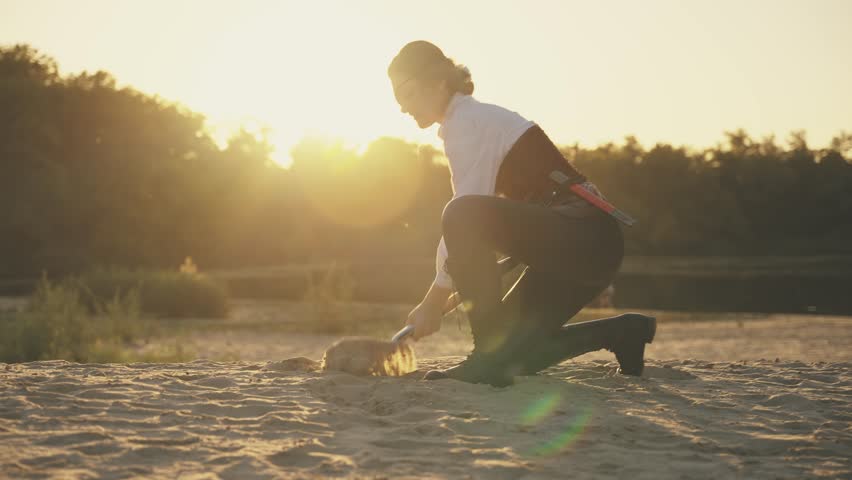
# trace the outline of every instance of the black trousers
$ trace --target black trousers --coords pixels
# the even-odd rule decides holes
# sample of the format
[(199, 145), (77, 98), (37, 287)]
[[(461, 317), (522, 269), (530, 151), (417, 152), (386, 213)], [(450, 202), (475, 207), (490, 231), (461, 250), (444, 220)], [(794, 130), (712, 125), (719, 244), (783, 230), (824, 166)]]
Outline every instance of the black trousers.
[[(558, 334), (560, 328), (611, 283), (622, 262), (623, 254), (623, 239), (620, 227), (614, 218), (585, 204), (562, 211), (560, 206), (550, 207), (498, 197), (473, 195), (455, 198), (444, 209), (442, 220), (443, 233), (448, 252), (447, 269), (461, 298), (468, 307), (467, 312), (476, 341), (478, 336), (506, 337), (514, 329), (534, 330), (539, 335)], [(497, 262), (497, 253), (511, 256), (526, 265), (525, 271), (506, 295), (502, 294), (501, 276)]]

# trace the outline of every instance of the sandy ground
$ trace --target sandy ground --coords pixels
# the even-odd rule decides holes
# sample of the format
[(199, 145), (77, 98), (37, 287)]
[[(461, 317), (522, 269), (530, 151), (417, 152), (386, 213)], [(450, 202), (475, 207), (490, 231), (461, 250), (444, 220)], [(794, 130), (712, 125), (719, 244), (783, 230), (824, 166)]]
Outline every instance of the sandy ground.
[[(852, 362), (852, 317), (777, 314), (659, 312), (642, 311), (659, 319), (656, 340), (646, 350), (647, 357), (661, 360), (698, 359), (709, 361), (770, 360), (778, 359), (811, 362)], [(319, 361), (324, 350), (342, 335), (320, 335), (275, 331), (261, 327), (248, 329), (239, 328), (191, 331), (188, 343), (200, 357), (212, 359), (233, 358), (258, 361), (277, 360), (302, 356)], [(288, 324), (301, 321), (308, 316), (301, 306), (290, 302), (269, 302), (243, 301), (235, 304), (231, 317), (232, 326)], [(415, 347), (419, 359), (466, 355), (472, 347), (470, 332), (467, 322), (451, 315), (447, 316), (439, 332), (418, 342)], [(399, 319), (397, 326), (402, 327), (410, 306), (390, 305), (351, 304), (349, 310), (353, 323), (369, 317)], [(586, 309), (581, 314), (583, 320), (617, 315), (624, 310)], [(578, 361), (597, 359), (614, 360), (613, 354), (602, 351), (579, 357)], [(398, 328), (387, 328), (382, 338), (389, 339)]]
[[(202, 360), (179, 364), (86, 365), (55, 361), (0, 365), (0, 477), (7, 478), (488, 478), (713, 478), (852, 478), (852, 332), (852, 319), (839, 317), (783, 316), (661, 315), (657, 338), (648, 350), (649, 364), (642, 379), (617, 375), (611, 353), (599, 352), (565, 362), (535, 377), (518, 377), (516, 385), (502, 389), (447, 380), (424, 382), (417, 373), (404, 377), (362, 377), (316, 370), (321, 353), (337, 336), (218, 329), (189, 335), (199, 354), (211, 357), (238, 353), (243, 361), (225, 362)], [(415, 345), (421, 370), (451, 365), (470, 348), (468, 333), (449, 320), (440, 333)], [(289, 321), (277, 306), (235, 311), (235, 323), (267, 314)]]

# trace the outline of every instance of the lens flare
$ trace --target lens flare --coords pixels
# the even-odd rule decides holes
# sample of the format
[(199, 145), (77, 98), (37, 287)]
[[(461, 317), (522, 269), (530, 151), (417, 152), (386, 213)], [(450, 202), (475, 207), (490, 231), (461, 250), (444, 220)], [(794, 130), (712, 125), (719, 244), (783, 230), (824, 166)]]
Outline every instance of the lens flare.
[(545, 422), (551, 425), (562, 425), (564, 429), (554, 437), (541, 444), (535, 446), (525, 453), (532, 456), (545, 456), (554, 454), (568, 447), (578, 439), (584, 430), (591, 416), (591, 408), (587, 406), (575, 409), (572, 414), (562, 411), (558, 408), (563, 404), (563, 395), (559, 392), (554, 391), (540, 396), (523, 411), (520, 418), (521, 423), (525, 426), (539, 425)]
[(522, 424), (529, 426), (537, 424), (544, 418), (553, 412), (553, 411), (559, 404), (561, 400), (561, 396), (557, 393), (551, 393), (537, 400), (522, 414), (521, 418)]
[(545, 443), (536, 447), (530, 451), (530, 455), (541, 456), (546, 456), (554, 454), (563, 450), (568, 447), (580, 437), (586, 426), (591, 416), (591, 408), (585, 408), (576, 412), (576, 414), (566, 422), (566, 430)]

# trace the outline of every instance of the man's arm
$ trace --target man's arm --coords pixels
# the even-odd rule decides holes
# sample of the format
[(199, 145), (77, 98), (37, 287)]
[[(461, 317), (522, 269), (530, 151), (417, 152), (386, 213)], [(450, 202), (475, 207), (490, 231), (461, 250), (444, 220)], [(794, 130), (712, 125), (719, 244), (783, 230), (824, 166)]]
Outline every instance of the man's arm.
[(426, 294), (421, 304), (430, 311), (444, 313), (448, 310), (445, 309), (449, 302), (448, 298), (451, 294), (453, 292), (451, 288), (444, 287), (433, 281), (433, 282)]

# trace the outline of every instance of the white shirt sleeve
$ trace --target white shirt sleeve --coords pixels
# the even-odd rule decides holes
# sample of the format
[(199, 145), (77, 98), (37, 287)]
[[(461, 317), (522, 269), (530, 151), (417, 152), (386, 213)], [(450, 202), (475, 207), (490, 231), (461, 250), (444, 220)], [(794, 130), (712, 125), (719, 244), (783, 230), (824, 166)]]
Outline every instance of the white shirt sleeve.
[(452, 279), (446, 269), (445, 263), (447, 258), (447, 249), (443, 237), (441, 237), (437, 250), (436, 261), (436, 276), (434, 282), (437, 285), (444, 288), (452, 289)]

